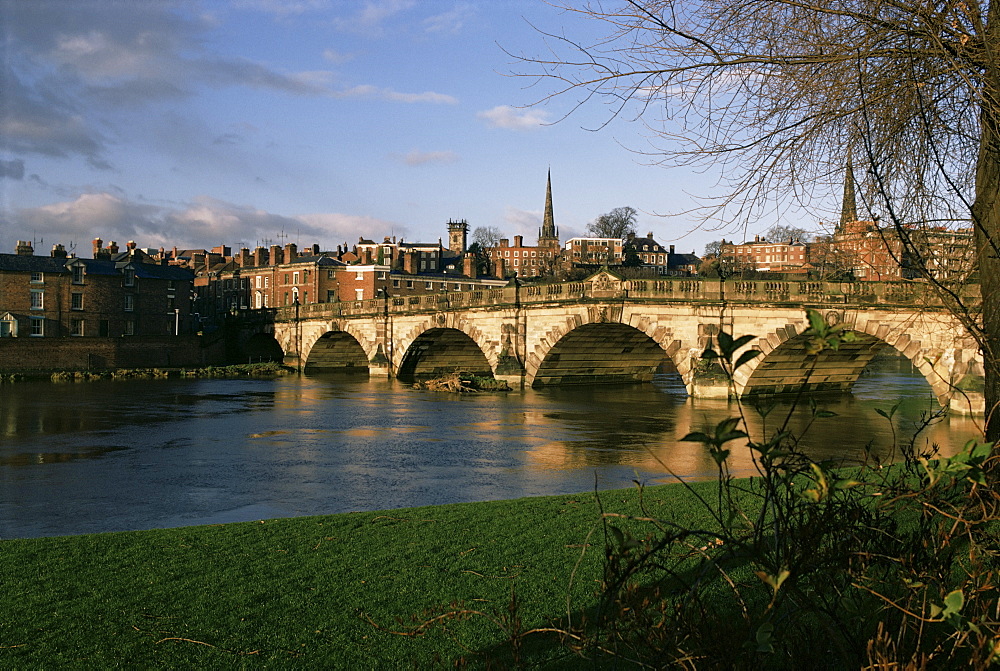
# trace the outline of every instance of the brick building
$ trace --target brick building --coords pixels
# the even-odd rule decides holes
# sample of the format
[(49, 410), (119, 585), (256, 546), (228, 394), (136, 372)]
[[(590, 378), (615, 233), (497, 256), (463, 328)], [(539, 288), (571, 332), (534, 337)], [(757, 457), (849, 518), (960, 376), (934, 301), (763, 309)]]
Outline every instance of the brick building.
[(99, 238), (94, 243), (94, 259), (86, 259), (69, 256), (62, 245), (55, 245), (48, 257), (36, 256), (30, 243), (18, 242), (16, 254), (0, 254), (0, 337), (98, 337), (179, 335), (191, 332), (193, 325), (190, 309), (194, 274), (186, 269), (154, 262), (130, 242), (126, 251), (121, 252), (113, 241), (106, 249)]

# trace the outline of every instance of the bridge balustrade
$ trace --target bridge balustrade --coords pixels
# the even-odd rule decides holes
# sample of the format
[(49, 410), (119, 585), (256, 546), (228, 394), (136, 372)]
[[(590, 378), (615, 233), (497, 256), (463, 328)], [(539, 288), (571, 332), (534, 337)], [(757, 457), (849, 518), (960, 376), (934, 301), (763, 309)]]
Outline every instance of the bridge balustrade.
[[(913, 304), (940, 305), (940, 300), (930, 286), (920, 282), (843, 282), (831, 283), (814, 281), (731, 280), (724, 282), (708, 279), (678, 278), (651, 280), (628, 280), (622, 284), (624, 297), (638, 299), (669, 299), (685, 301), (708, 301), (731, 300), (845, 304)], [(592, 298), (607, 298), (606, 289), (595, 296), (591, 284), (584, 282), (571, 282), (448, 293), (380, 298), (334, 303), (313, 303), (300, 305), (297, 312), (293, 306), (240, 311), (241, 317), (253, 323), (257, 321), (286, 321), (380, 314), (387, 309), (392, 312), (437, 311), (459, 308), (511, 305), (518, 301), (527, 304), (556, 300), (569, 301)], [(959, 290), (963, 299), (973, 303), (979, 298), (979, 285), (965, 285)]]

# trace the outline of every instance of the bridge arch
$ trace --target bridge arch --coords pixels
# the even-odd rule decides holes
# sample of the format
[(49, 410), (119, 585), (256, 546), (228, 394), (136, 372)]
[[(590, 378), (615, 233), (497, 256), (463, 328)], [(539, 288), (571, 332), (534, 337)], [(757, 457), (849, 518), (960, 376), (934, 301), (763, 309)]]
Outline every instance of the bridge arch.
[(618, 383), (650, 381), (661, 364), (671, 358), (664, 346), (642, 330), (619, 321), (599, 320), (583, 323), (570, 322), (565, 329), (551, 329), (529, 358), (526, 374), (526, 384), (536, 388), (556, 385)]
[[(824, 350), (816, 357), (815, 366), (807, 376), (811, 363), (805, 349), (808, 337), (798, 332), (806, 327), (793, 324), (775, 330), (749, 345), (765, 353), (743, 366), (734, 376), (735, 393), (740, 397), (764, 394), (796, 393), (804, 382), (806, 391), (850, 391), (866, 367), (879, 353), (892, 349), (908, 359), (923, 376), (941, 405), (948, 406), (956, 384), (972, 362), (956, 366), (955, 351), (948, 352), (925, 347), (905, 331), (890, 329), (876, 321), (859, 325), (847, 324), (857, 337), (853, 343), (842, 343), (838, 350)], [(829, 312), (828, 321), (835, 324), (840, 315)]]
[(303, 368), (306, 373), (319, 371), (340, 372), (369, 372), (369, 357), (362, 345), (355, 336), (345, 331), (327, 331), (314, 340), (306, 351)]
[(435, 326), (423, 331), (410, 342), (401, 356), (396, 371), (396, 377), (403, 381), (411, 382), (417, 380), (438, 377), (456, 372), (464, 372), (483, 377), (493, 377), (493, 368), (479, 345), (471, 336), (460, 329), (446, 326)]

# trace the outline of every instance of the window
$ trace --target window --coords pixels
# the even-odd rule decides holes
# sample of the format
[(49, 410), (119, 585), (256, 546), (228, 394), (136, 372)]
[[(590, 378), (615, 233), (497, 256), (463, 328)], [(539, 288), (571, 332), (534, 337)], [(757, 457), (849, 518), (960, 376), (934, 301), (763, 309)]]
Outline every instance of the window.
[(302, 295), (302, 302), (304, 303), (308, 303), (309, 301), (308, 295), (308, 291), (304, 291)]
[(124, 286), (129, 287), (135, 286), (135, 280), (136, 278), (134, 269), (130, 268), (126, 268), (123, 270), (124, 280)]
[(40, 290), (31, 290), (31, 302), (30, 309), (35, 310), (40, 310), (44, 309), (44, 291)]
[(44, 327), (45, 321), (44, 317), (30, 317), (30, 336), (35, 337), (44, 337)]
[(71, 322), (71, 336), (84, 336), (84, 319), (72, 319)]
[(71, 296), (71, 310), (83, 310), (83, 301), (84, 295), (78, 292), (74, 292)]
[(356, 271), (356, 280), (362, 280), (364, 279), (364, 275), (363, 271), (358, 270), (360, 271)]
[(135, 320), (125, 320), (124, 326), (123, 335), (127, 336), (131, 336), (135, 335)]
[(413, 281), (411, 280), (407, 280), (406, 283), (406, 288), (409, 289), (413, 289)]
[(126, 294), (124, 297), (124, 311), (129, 312), (134, 311), (134, 295)]
[(84, 265), (76, 265), (72, 267), (72, 284), (84, 284)]
[(429, 281), (425, 282), (425, 289), (428, 290), (432, 290), (433, 288), (433, 283)]
[(31, 275), (31, 280), (30, 278), (31, 283), (43, 283), (44, 281), (43, 272), (32, 272)]
[(398, 289), (400, 286), (400, 281), (397, 279), (393, 279), (392, 284), (393, 288), (394, 288)]
[(357, 288), (359, 289), (355, 289), (356, 299), (357, 300), (363, 300), (364, 296), (364, 289), (362, 288)]
[(460, 291), (460, 284), (458, 283), (454, 283), (453, 286), (453, 290), (458, 291)]
[(328, 270), (327, 273), (327, 278), (330, 279), (335, 279), (335, 271), (333, 270)]
[(258, 275), (257, 277), (256, 275), (256, 288), (258, 289), (262, 288), (262, 276)]
[[(297, 285), (300, 281), (300, 273), (298, 272), (294, 272), (293, 275), (293, 283)], [(286, 276), (286, 283), (287, 281), (287, 274)]]
[[(284, 282), (285, 284), (289, 284), (290, 278), (289, 274), (285, 272), (284, 277)], [(297, 282), (297, 276), (296, 278), (296, 284)]]
[(327, 290), (327, 301), (325, 302), (331, 303), (336, 302), (336, 292), (332, 290)]
[(270, 277), (266, 276), (264, 278), (264, 288), (268, 288), (269, 286), (269, 278)]

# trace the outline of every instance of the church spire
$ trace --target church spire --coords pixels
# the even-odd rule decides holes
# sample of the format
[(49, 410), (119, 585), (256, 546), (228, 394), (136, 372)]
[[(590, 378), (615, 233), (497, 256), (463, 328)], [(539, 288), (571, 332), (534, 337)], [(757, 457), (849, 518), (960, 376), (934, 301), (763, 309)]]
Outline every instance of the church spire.
[(848, 153), (844, 184), (842, 205), (840, 221), (838, 228), (842, 228), (847, 224), (858, 220), (857, 213), (855, 187), (855, 180), (853, 170), (851, 149)]
[(544, 246), (544, 242), (554, 243), (558, 247), (558, 233), (554, 223), (554, 218), (552, 202), (551, 181), (551, 169), (548, 170), (545, 205), (543, 219), (543, 223), (539, 233), (539, 246)]

